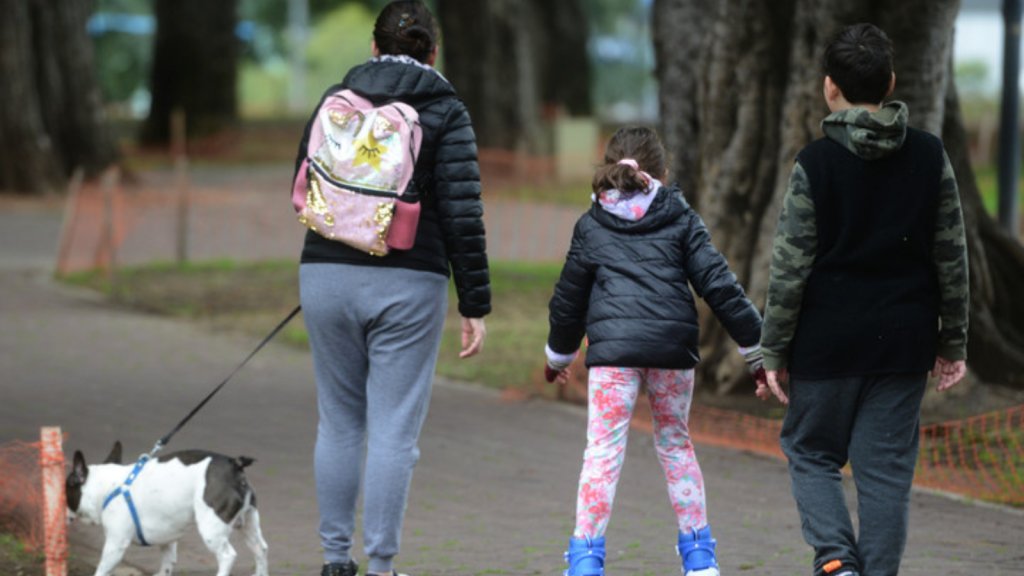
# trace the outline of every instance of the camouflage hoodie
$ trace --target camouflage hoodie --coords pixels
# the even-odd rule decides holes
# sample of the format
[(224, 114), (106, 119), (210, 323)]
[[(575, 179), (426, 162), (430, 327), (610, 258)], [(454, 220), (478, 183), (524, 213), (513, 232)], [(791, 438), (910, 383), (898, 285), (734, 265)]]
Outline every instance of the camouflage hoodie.
[[(817, 240), (814, 204), (807, 175), (799, 163), (795, 163), (784, 200), (774, 241), (769, 284), (762, 336), (762, 346), (766, 370), (779, 370), (787, 366), (789, 347), (798, 323), (804, 288), (815, 263)], [(966, 359), (967, 324), (969, 304), (966, 241), (958, 190), (951, 164), (944, 153), (944, 167), (940, 186), (933, 254), (940, 291), (940, 329), (938, 355), (949, 360)], [(836, 112), (823, 119), (822, 128), (826, 137), (840, 144), (861, 158), (872, 160), (887, 156), (902, 146), (906, 133), (908, 110), (904, 103), (893, 101), (873, 113), (863, 108), (852, 108)]]

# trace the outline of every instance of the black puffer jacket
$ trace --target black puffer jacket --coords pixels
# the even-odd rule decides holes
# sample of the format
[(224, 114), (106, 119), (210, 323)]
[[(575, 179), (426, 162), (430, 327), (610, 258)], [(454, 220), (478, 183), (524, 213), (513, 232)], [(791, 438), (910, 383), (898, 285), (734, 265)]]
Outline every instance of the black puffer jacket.
[[(346, 87), (378, 104), (395, 99), (413, 106), (419, 114), (424, 137), (413, 177), (423, 192), (420, 218), (414, 247), (407, 251), (392, 251), (384, 257), (373, 256), (338, 242), (326, 239), (311, 231), (307, 232), (301, 259), (303, 263), (340, 263), (407, 268), (454, 275), (460, 315), (471, 318), (482, 317), (491, 311), (489, 276), (475, 135), (466, 109), (451, 85), (438, 72), (403, 61), (369, 61), (351, 69), (341, 84), (330, 87), (324, 97)], [(295, 168), (296, 172), (305, 156), (312, 121), (311, 117), (299, 147)]]
[(550, 329), (548, 345), (556, 353), (569, 354), (578, 349), (585, 333), (589, 339), (586, 366), (605, 366), (674, 369), (693, 368), (698, 361), (698, 316), (688, 282), (709, 305), (730, 335), (740, 345), (751, 346), (760, 342), (761, 316), (746, 296), (723, 256), (713, 246), (703, 221), (687, 204), (678, 188), (660, 188), (647, 213), (637, 222), (622, 220), (596, 204), (577, 221), (566, 262), (550, 303)]

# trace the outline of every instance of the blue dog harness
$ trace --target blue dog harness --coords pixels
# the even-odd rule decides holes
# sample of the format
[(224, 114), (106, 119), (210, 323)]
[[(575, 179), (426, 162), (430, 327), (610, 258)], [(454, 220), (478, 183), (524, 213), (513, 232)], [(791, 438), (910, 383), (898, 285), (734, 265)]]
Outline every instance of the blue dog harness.
[(123, 495), (135, 527), (137, 538), (142, 546), (149, 546), (149, 543), (145, 540), (137, 511), (130, 493), (130, 487), (145, 465), (149, 460), (149, 455), (144, 454), (139, 459), (133, 469), (124, 482), (108, 495), (103, 504), (103, 510), (120, 495)]

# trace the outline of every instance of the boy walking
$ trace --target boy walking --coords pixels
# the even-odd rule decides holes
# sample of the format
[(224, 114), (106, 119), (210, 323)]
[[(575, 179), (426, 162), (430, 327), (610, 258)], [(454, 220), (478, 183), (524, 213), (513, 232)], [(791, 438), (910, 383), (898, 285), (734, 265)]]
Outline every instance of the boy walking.
[[(797, 156), (775, 237), (762, 341), (767, 380), (756, 392), (763, 400), (771, 394), (788, 406), (781, 436), (805, 539), (814, 549), (814, 575), (881, 576), (897, 574), (906, 542), (909, 495), (918, 453), (919, 414), (930, 368), (938, 378), (938, 390), (946, 390), (964, 377), (968, 312), (968, 274), (965, 233), (955, 177), (939, 138), (907, 126), (908, 110), (902, 102), (882, 102), (895, 88), (891, 42), (883, 31), (868, 23), (843, 28), (826, 49), (823, 94), (832, 113), (821, 123), (826, 136), (806, 146)], [(840, 469), (849, 461), (858, 493), (859, 532), (855, 534), (843, 493)], [(779, 385), (789, 380), (789, 396)]]

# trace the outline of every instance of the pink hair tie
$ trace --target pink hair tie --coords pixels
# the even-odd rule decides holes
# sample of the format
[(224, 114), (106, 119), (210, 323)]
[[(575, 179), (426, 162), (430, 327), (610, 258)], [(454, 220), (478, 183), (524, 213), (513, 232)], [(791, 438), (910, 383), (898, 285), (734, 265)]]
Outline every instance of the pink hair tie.
[(630, 166), (637, 171), (643, 181), (649, 186), (652, 179), (650, 175), (644, 171), (640, 169), (638, 163), (635, 159), (629, 158), (623, 158), (617, 162), (617, 164)]

